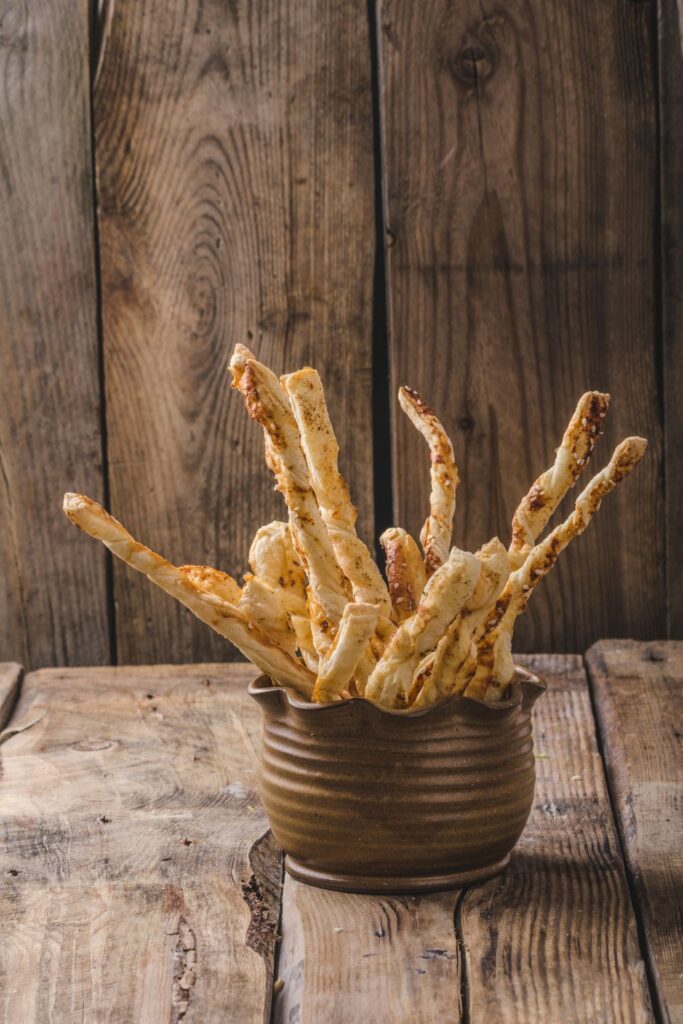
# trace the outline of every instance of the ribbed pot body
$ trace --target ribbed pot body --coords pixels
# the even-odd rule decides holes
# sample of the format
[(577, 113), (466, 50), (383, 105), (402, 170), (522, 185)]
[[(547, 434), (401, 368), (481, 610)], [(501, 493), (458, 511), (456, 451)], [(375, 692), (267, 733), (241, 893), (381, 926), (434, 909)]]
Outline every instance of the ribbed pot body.
[(387, 711), (359, 698), (328, 705), (307, 704), (262, 677), (249, 687), (265, 713), (260, 770), (261, 795), (275, 838), (301, 872), (317, 876), (316, 883), (338, 888), (373, 889), (382, 878), (407, 882), (394, 888), (427, 888), (429, 879), (481, 873), (504, 860), (521, 834), (532, 806), (535, 778), (531, 717), (531, 705), (545, 687), (541, 681), (519, 670), (508, 700), (494, 705), (458, 697), (417, 712)]

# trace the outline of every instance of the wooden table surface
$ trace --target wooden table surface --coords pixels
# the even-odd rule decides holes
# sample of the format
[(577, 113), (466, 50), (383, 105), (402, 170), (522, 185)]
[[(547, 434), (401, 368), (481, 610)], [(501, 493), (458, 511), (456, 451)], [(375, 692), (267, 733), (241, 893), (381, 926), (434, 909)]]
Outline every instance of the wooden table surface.
[(460, 891), (413, 897), (343, 895), (310, 888), (283, 876), (282, 862), (257, 796), (255, 763), (260, 731), (259, 710), (245, 690), (253, 668), (232, 664), (40, 670), (22, 678), (19, 666), (0, 666), (0, 909), (4, 929), (0, 950), (0, 1020), (13, 1024), (37, 1022), (279, 1022), (289, 1024), (508, 1022), (530, 1023), (683, 1021), (683, 831), (682, 827), (683, 643), (604, 641), (579, 656), (527, 656), (523, 660), (551, 684), (534, 712), (538, 783), (532, 817), (504, 875)]

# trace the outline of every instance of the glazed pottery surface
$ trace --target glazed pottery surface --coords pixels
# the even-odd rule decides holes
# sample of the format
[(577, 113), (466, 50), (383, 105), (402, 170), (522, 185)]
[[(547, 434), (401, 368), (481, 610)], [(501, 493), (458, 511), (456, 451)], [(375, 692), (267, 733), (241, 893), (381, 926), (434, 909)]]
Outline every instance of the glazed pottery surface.
[(531, 720), (532, 704), (545, 689), (544, 682), (519, 668), (505, 700), (495, 704), (456, 696), (420, 711), (391, 711), (359, 698), (322, 705), (308, 703), (263, 676), (251, 683), (249, 691), (264, 711), (264, 726), (260, 768), (260, 792), (275, 838), (286, 854), (286, 870), (295, 877), (319, 886), (350, 891), (416, 892), (451, 887), (486, 878), (501, 871), (528, 818), (533, 800), (535, 776)]

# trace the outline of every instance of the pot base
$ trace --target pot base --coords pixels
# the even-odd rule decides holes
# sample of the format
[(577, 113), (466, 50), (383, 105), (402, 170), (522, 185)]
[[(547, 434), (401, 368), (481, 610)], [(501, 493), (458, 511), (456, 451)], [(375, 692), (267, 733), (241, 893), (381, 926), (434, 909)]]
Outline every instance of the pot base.
[(509, 852), (505, 857), (489, 865), (480, 868), (444, 874), (423, 876), (383, 877), (359, 876), (336, 874), (316, 870), (286, 855), (285, 859), (285, 869), (290, 876), (301, 882), (321, 888), (352, 893), (415, 893), (440, 891), (464, 886), (485, 881), (503, 871), (509, 863), (510, 857)]

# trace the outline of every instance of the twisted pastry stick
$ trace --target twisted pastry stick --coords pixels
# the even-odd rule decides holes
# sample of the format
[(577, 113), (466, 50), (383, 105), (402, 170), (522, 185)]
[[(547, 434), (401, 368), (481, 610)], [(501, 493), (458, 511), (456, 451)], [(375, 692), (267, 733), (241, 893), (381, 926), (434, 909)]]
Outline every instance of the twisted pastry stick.
[(474, 590), (480, 574), (480, 563), (474, 555), (453, 548), (448, 560), (430, 577), (415, 613), (398, 627), (367, 682), (364, 696), (387, 707), (403, 706), (407, 704), (412, 678), (420, 659), (435, 646), (442, 634)]
[(293, 614), (306, 615), (306, 582), (304, 572), (293, 545), (288, 523), (275, 521), (260, 528), (255, 535), (249, 551), (248, 562), (254, 575), (267, 583), (280, 594), (282, 602), (287, 611)]
[(608, 465), (593, 478), (578, 498), (570, 516), (531, 551), (521, 567), (512, 573), (477, 640), (477, 668), (465, 691), (466, 696), (483, 697), (494, 701), (499, 699), (513, 676), (514, 668), (511, 652), (511, 639), (516, 619), (525, 609), (536, 586), (555, 564), (561, 551), (577, 536), (583, 532), (599, 508), (605, 495), (631, 472), (642, 456), (647, 446), (647, 441), (639, 437), (629, 437), (617, 446)]
[(252, 545), (250, 560), (262, 573), (247, 574), (242, 589), (228, 574), (207, 566), (181, 566), (180, 570), (200, 589), (217, 595), (235, 606), (269, 638), (276, 639), (283, 649), (294, 656), (298, 646), (296, 633), (290, 623), (290, 610), (305, 614), (306, 606), (301, 572), (301, 591), (297, 592), (299, 580), (295, 570), (286, 563), (288, 551), (284, 547), (284, 537), (289, 538), (288, 524), (276, 523), (260, 529)]
[(355, 527), (357, 512), (350, 500), (348, 488), (338, 469), (339, 448), (329, 416), (321, 380), (316, 370), (306, 367), (281, 378), (297, 423), (313, 489), (339, 565), (351, 585), (355, 602), (378, 605), (384, 633), (389, 635), (393, 630), (390, 620), (391, 603), (386, 585), (367, 547), (357, 535)]
[(200, 619), (233, 644), (256, 666), (280, 684), (293, 686), (302, 695), (311, 697), (315, 677), (300, 662), (270, 642), (252, 622), (235, 606), (193, 582), (190, 573), (184, 572), (134, 539), (123, 526), (97, 503), (83, 495), (66, 493), (63, 508), (66, 515), (74, 524), (94, 538), (102, 541), (111, 552), (135, 569), (146, 575), (148, 579), (182, 603)]
[[(232, 387), (239, 389), (242, 377), (249, 359), (256, 361), (255, 355), (243, 344), (237, 342), (230, 361), (229, 367), (232, 377)], [(278, 472), (276, 455), (273, 450), (268, 431), (263, 429), (266, 465), (275, 476)], [(268, 372), (275, 382), (277, 378), (269, 369)]]
[(342, 692), (348, 688), (369, 641), (376, 629), (378, 616), (378, 607), (367, 603), (351, 602), (346, 605), (338, 630), (330, 647), (321, 660), (319, 670), (312, 697), (313, 701), (325, 703), (341, 699)]
[(552, 467), (539, 476), (517, 508), (512, 521), (512, 538), (509, 550), (510, 559), (513, 569), (520, 568), (550, 518), (589, 460), (602, 430), (602, 424), (607, 412), (610, 395), (590, 390), (581, 397), (566, 430)]
[(386, 530), (379, 539), (386, 555), (386, 573), (395, 622), (401, 623), (412, 615), (417, 607), (427, 581), (423, 560), (417, 545), (411, 535), (401, 528), (393, 527)]
[(297, 646), (307, 667), (317, 674), (318, 656), (313, 641), (311, 626), (308, 615), (305, 574), (292, 542), (290, 529), (287, 523), (275, 521), (260, 528), (253, 539), (248, 558), (249, 564), (255, 576), (264, 581), (279, 595), (283, 607), (288, 614), (291, 627), (296, 636)]
[(430, 450), (430, 475), (431, 479), (430, 512), (421, 532), (420, 539), (423, 549), (426, 572), (428, 577), (448, 559), (449, 555), (456, 498), (456, 490), (459, 480), (451, 442), (443, 426), (433, 411), (429, 408), (416, 391), (402, 386), (399, 390), (399, 402), (403, 410), (426, 441)]
[(298, 650), (307, 668), (315, 675), (317, 675), (319, 664), (319, 657), (314, 644), (311, 623), (307, 613), (303, 615), (290, 614), (290, 624), (296, 636)]
[(200, 565), (184, 565), (179, 567), (179, 571), (187, 576), (193, 586), (208, 593), (212, 593), (231, 604), (236, 604), (239, 600), (243, 590), (234, 579), (228, 574), (212, 567)]
[(347, 600), (344, 577), (338, 564), (311, 485), (308, 469), (301, 446), (299, 432), (284, 391), (277, 377), (256, 360), (246, 359), (246, 365), (233, 377), (243, 396), (249, 415), (261, 425), (267, 433), (271, 462), (276, 474), (277, 486), (283, 495), (289, 510), (289, 523), (293, 542), (306, 570), (309, 582), (309, 599), (314, 642), (317, 651), (322, 654), (329, 646), (343, 613)]
[(244, 585), (236, 608), (267, 637), (278, 644), (286, 652), (295, 658), (298, 645), (296, 633), (291, 624), (291, 617), (287, 611), (283, 602), (280, 588), (276, 589), (260, 578), (248, 573), (244, 578)]
[(429, 705), (443, 699), (451, 694), (462, 692), (474, 669), (476, 650), (473, 643), (473, 636), (489, 614), (491, 605), (498, 597), (511, 573), (506, 549), (498, 538), (492, 538), (476, 555), (481, 564), (481, 574), (473, 592), (460, 613), (452, 622), (438, 644), (427, 674), (422, 667), (422, 685), (412, 705), (417, 708)]

